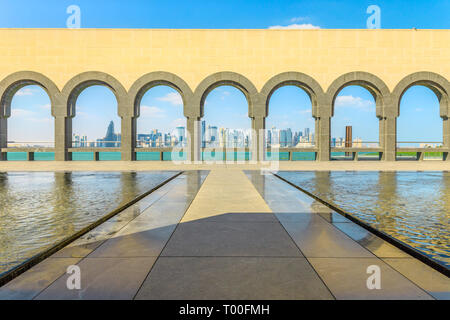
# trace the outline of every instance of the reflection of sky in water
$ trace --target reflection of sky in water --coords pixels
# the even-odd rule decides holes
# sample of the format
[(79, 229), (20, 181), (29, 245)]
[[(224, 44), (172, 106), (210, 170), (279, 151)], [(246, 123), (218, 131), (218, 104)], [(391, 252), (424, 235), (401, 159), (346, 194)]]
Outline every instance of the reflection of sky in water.
[(375, 227), (412, 246), (431, 257), (450, 267), (450, 173), (442, 172), (336, 172), (279, 172), (281, 176), (328, 202), (332, 203)]
[(74, 233), (139, 195), (147, 191), (175, 174), (175, 172), (141, 172), (137, 173), (129, 172), (75, 172), (71, 173), (35, 172), (27, 173), (0, 173), (0, 273), (4, 272)]

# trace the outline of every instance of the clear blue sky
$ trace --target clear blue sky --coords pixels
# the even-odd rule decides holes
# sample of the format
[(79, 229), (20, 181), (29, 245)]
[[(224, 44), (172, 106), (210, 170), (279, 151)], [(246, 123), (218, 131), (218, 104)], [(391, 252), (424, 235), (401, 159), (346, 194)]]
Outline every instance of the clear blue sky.
[(325, 28), (366, 28), (366, 8), (373, 3), (382, 9), (382, 28), (450, 28), (450, 1), (429, 1), (425, 0), (385, 1), (374, 0), (368, 1), (330, 1), (316, 0), (312, 1), (278, 0), (239, 0), (215, 1), (193, 0), (185, 1), (123, 0), (44, 0), (40, 1), (32, 0), (1, 0), (0, 27), (66, 27), (66, 7), (73, 4), (80, 6), (82, 13), (82, 27), (87, 28), (259, 28), (263, 29), (273, 25), (289, 25), (293, 18), (303, 17), (302, 23), (309, 23)]
[[(381, 28), (409, 28), (450, 29), (450, 1), (344, 1), (244, 1), (139, 1), (135, 0), (121, 1), (110, 0), (80, 1), (49, 0), (45, 1), (1, 1), (0, 2), (0, 28), (25, 27), (30, 28), (65, 27), (68, 15), (65, 8), (76, 3), (81, 9), (81, 28), (269, 28), (275, 26), (305, 28), (365, 28), (368, 15), (365, 11), (369, 5), (376, 4), (381, 8)], [(10, 140), (23, 141), (53, 141), (53, 125), (48, 107), (49, 101), (43, 90), (31, 85), (21, 90), (13, 99), (13, 115), (10, 119), (8, 129)], [(405, 95), (401, 105), (401, 116), (398, 121), (399, 140), (442, 141), (442, 121), (439, 116), (437, 99), (429, 89), (414, 86)], [(373, 99), (367, 91), (358, 87), (348, 87), (340, 92), (332, 125), (332, 136), (343, 137), (345, 125), (352, 125), (354, 135), (369, 141), (378, 141), (378, 126)], [(91, 87), (84, 91), (77, 102), (77, 116), (74, 120), (74, 132), (88, 135), (89, 141), (103, 136), (109, 121), (115, 121), (116, 131), (120, 131), (120, 120), (117, 115), (115, 98), (105, 87)], [(142, 101), (141, 116), (138, 121), (138, 133), (147, 133), (153, 128), (169, 132), (176, 126), (184, 124), (181, 100), (175, 91), (166, 87), (157, 87), (147, 92)], [(270, 102), (267, 127), (285, 128), (290, 127), (295, 131), (302, 130), (306, 127), (314, 129), (314, 123), (310, 113), (311, 105), (307, 95), (300, 89), (293, 87), (284, 87), (275, 92)], [(205, 118), (208, 124), (232, 128), (249, 128), (250, 120), (246, 117), (247, 103), (244, 96), (236, 88), (222, 87), (211, 92), (206, 101)]]

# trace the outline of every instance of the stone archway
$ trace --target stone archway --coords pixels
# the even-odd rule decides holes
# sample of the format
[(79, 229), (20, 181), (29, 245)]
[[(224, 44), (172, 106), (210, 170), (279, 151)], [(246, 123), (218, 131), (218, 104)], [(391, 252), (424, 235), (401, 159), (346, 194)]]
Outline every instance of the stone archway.
[(362, 87), (370, 92), (375, 101), (376, 107), (376, 116), (379, 120), (379, 136), (380, 146), (383, 151), (382, 156), (382, 160), (394, 161), (396, 152), (395, 138), (396, 128), (395, 117), (392, 106), (390, 91), (384, 81), (375, 75), (367, 72), (358, 71), (347, 73), (342, 75), (332, 82), (327, 91), (327, 104), (328, 112), (332, 118), (333, 117), (335, 100), (340, 91), (344, 88), (348, 86), (354, 85)]
[[(449, 120), (450, 112), (450, 82), (445, 78), (437, 73), (424, 71), (413, 73), (405, 77), (397, 84), (392, 93), (393, 109), (396, 118), (400, 116), (400, 102), (405, 92), (411, 87), (417, 85), (425, 86), (434, 92), (439, 102), (440, 117), (443, 119), (443, 144), (446, 149), (450, 148), (450, 124)], [(446, 156), (446, 160), (450, 160), (450, 157)]]
[[(0, 82), (0, 148), (6, 148), (8, 139), (7, 132), (7, 120), (11, 114), (11, 103), (14, 96), (21, 88), (30, 85), (37, 85), (45, 90), (49, 97), (51, 105), (51, 112), (54, 117), (56, 116), (58, 108), (62, 101), (60, 91), (53, 81), (41, 73), (30, 71), (19, 71), (21, 72), (16, 72), (8, 76)], [(6, 160), (6, 153), (0, 152), (0, 160)], [(55, 127), (55, 145), (56, 143), (56, 125)]]
[(136, 156), (135, 149), (136, 145), (137, 125), (137, 118), (140, 114), (140, 105), (143, 97), (147, 91), (156, 86), (167, 86), (172, 88), (180, 94), (183, 101), (183, 109), (185, 117), (186, 115), (186, 109), (193, 96), (193, 92), (187, 83), (183, 79), (172, 73), (159, 71), (149, 73), (142, 76), (137, 80), (133, 84), (128, 92), (129, 97), (132, 109), (131, 130), (131, 144), (132, 156), (131, 160), (135, 160)]
[(311, 101), (312, 109), (312, 115), (315, 119), (315, 129), (318, 149), (317, 152), (317, 159), (329, 159), (329, 150), (327, 150), (326, 134), (321, 133), (327, 130), (327, 118), (329, 123), (329, 117), (323, 108), (325, 105), (325, 96), (322, 88), (316, 80), (306, 74), (298, 72), (285, 72), (276, 75), (269, 79), (263, 87), (260, 93), (260, 103), (256, 108), (255, 114), (262, 118), (258, 127), (258, 129), (265, 129), (265, 119), (269, 113), (269, 102), (272, 95), (276, 90), (284, 86), (291, 85), (301, 88), (307, 93)]
[(57, 140), (55, 142), (56, 151), (55, 160), (70, 160), (70, 155), (67, 149), (71, 147), (72, 139), (72, 120), (76, 113), (75, 107), (78, 96), (83, 90), (91, 86), (97, 85), (101, 85), (110, 89), (116, 97), (118, 108), (117, 112), (121, 119), (121, 152), (122, 160), (131, 160), (131, 148), (129, 148), (130, 134), (132, 111), (129, 106), (129, 101), (127, 92), (121, 83), (112, 76), (106, 73), (95, 71), (89, 71), (77, 75), (68, 81), (61, 91), (64, 103), (59, 106), (58, 113), (56, 120), (55, 128)]
[[(200, 160), (200, 156), (201, 134), (198, 134), (200, 130), (198, 123), (204, 115), (204, 103), (207, 96), (211, 91), (220, 86), (226, 85), (235, 87), (243, 93), (246, 98), (248, 105), (248, 115), (252, 120), (252, 126), (253, 128), (255, 107), (259, 104), (259, 95), (257, 90), (253, 83), (243, 75), (233, 72), (224, 71), (213, 74), (204, 79), (197, 87), (194, 92), (192, 100), (185, 108), (185, 114), (188, 118), (187, 120), (188, 134), (195, 139), (191, 145), (191, 159), (196, 161)], [(256, 141), (256, 137), (252, 136), (252, 141)], [(256, 145), (257, 144), (253, 143), (253, 150)]]

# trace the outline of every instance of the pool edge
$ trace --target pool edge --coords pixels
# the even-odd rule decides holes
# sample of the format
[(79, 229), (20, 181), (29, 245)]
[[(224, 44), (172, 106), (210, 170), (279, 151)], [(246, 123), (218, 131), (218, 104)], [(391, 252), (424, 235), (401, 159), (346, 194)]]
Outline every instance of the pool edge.
[(448, 277), (450, 277), (450, 270), (443, 265), (430, 258), (416, 249), (405, 243), (389, 235), (388, 234), (373, 227), (361, 220), (357, 218), (353, 215), (318, 197), (306, 190), (298, 186), (286, 179), (277, 174), (272, 172), (274, 176), (285, 182), (304, 193), (338, 213), (351, 221), (356, 224), (360, 226), (384, 240), (401, 250), (424, 263), (439, 272)]
[(1, 287), (31, 268), (36, 265), (79, 238), (100, 225), (134, 204), (146, 197), (179, 176), (186, 171), (180, 171), (169, 178), (168, 178), (149, 190), (141, 194), (130, 201), (108, 213), (96, 221), (78, 231), (71, 236), (59, 242), (53, 246), (34, 256), (26, 260), (12, 269), (0, 276), (0, 287)]

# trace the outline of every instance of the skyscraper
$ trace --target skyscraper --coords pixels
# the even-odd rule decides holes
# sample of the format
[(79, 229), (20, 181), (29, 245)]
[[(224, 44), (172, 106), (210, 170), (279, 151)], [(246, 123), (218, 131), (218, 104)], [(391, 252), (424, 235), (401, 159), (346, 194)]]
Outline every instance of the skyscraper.
[(216, 126), (209, 126), (208, 124), (208, 128), (207, 137), (211, 145), (211, 146), (215, 146), (217, 141), (218, 141), (218, 136), (217, 131), (218, 131)]
[(220, 128), (219, 131), (219, 146), (221, 147), (225, 147), (227, 146), (228, 136), (228, 130), (225, 128)]
[(185, 127), (181, 126), (176, 128), (178, 142), (180, 146), (184, 145), (185, 141)]
[(352, 126), (346, 126), (345, 129), (345, 147), (352, 147)]
[(287, 128), (286, 131), (286, 147), (290, 147), (292, 146), (293, 138), (291, 128)]
[[(351, 148), (352, 146), (352, 126), (346, 126), (345, 129), (346, 130), (345, 135), (345, 147), (347, 148)], [(347, 156), (351, 155), (351, 153), (347, 152), (344, 154)]]
[(75, 148), (80, 147), (80, 136), (78, 134), (74, 134), (72, 135), (72, 139), (73, 147)]
[(266, 139), (267, 139), (266, 144), (269, 148), (271, 146), (272, 142), (272, 134), (271, 130), (267, 130), (267, 135)]
[(331, 145), (332, 149), (334, 147), (336, 147), (336, 139), (334, 136), (331, 140)]
[(100, 147), (116, 147), (120, 146), (120, 134), (116, 134), (114, 130), (114, 123), (115, 122), (111, 121), (110, 122), (107, 129), (105, 137), (102, 139), (97, 139), (97, 145)]
[(298, 144), (299, 140), (300, 137), (299, 132), (295, 132), (293, 139), (293, 146), (296, 146)]
[(280, 136), (279, 134), (280, 140), (280, 147), (286, 147), (287, 145), (287, 131), (285, 130), (280, 130)]
[(104, 138), (105, 142), (106, 141), (105, 145), (106, 147), (110, 147), (114, 146), (114, 142), (113, 144), (112, 141), (116, 141), (116, 136), (114, 130), (114, 122), (112, 121), (111, 120), (108, 126), (106, 134)]
[(303, 135), (307, 140), (309, 143), (310, 130), (309, 128), (305, 128), (304, 131)]
[(279, 144), (280, 142), (279, 136), (279, 132), (274, 125), (271, 130), (271, 145), (274, 146)]
[(290, 128), (288, 128), (279, 131), (280, 147), (288, 147), (292, 146), (292, 132)]

